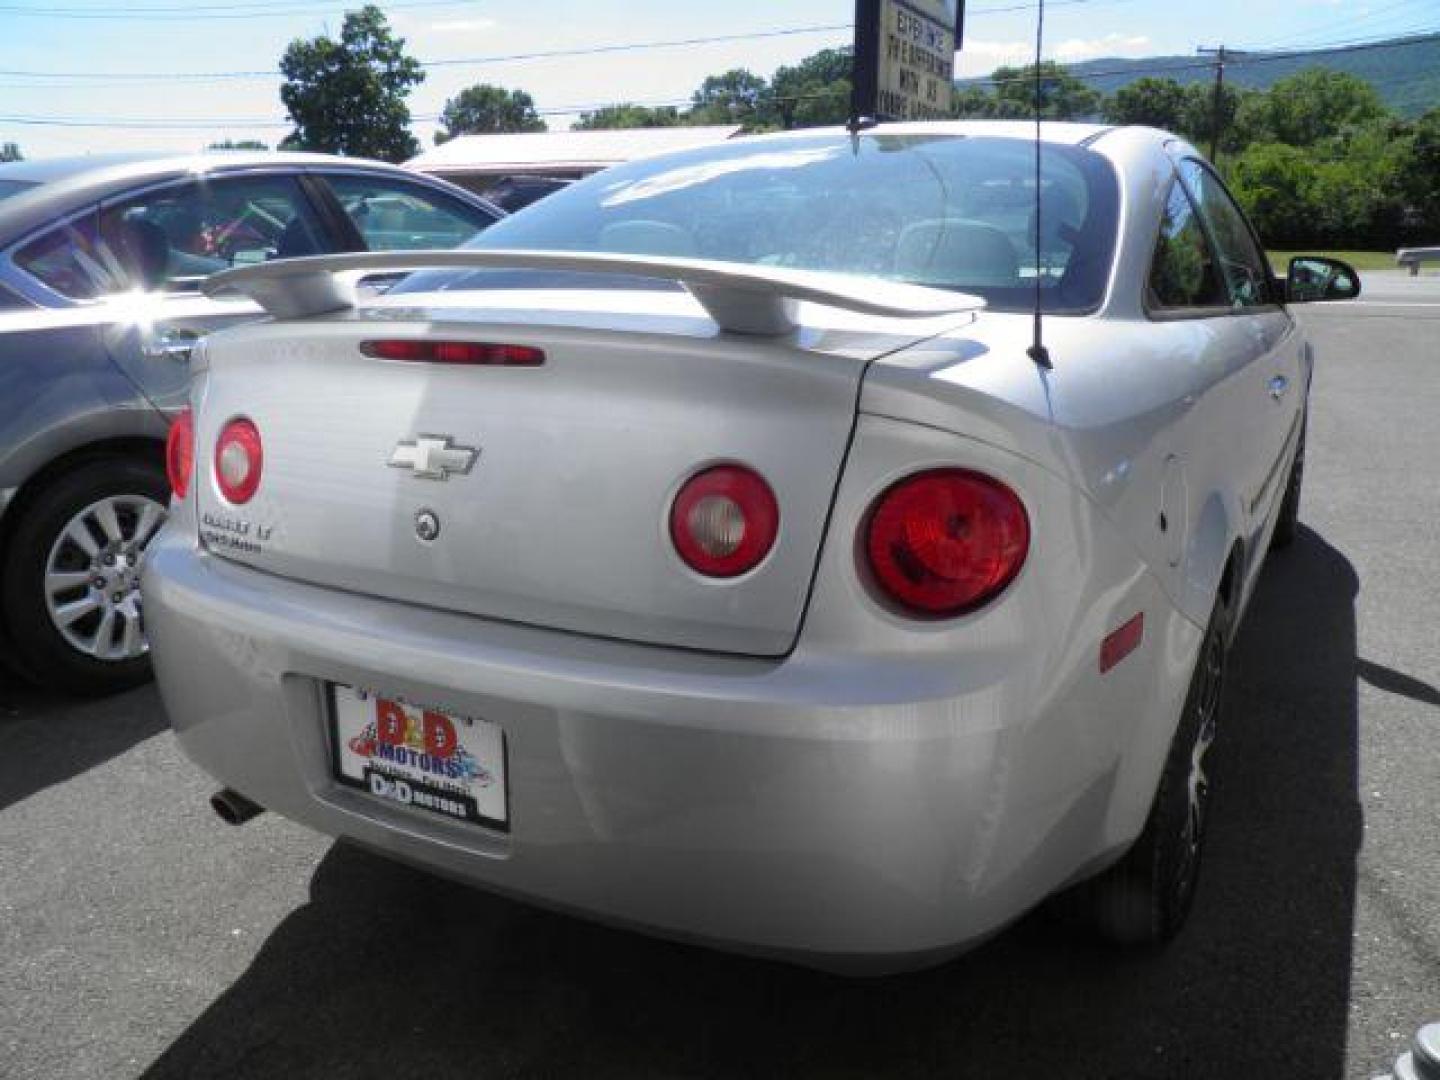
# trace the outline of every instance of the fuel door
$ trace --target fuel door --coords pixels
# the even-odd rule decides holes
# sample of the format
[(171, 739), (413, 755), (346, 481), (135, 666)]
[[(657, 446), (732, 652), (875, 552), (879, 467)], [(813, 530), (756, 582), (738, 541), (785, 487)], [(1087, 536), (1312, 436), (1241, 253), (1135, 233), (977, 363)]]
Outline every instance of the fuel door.
[(1183, 557), (1186, 536), (1188, 532), (1188, 493), (1183, 460), (1177, 455), (1171, 454), (1166, 457), (1163, 465), (1160, 495), (1160, 505), (1156, 524), (1160, 534), (1162, 550), (1168, 567), (1177, 569)]

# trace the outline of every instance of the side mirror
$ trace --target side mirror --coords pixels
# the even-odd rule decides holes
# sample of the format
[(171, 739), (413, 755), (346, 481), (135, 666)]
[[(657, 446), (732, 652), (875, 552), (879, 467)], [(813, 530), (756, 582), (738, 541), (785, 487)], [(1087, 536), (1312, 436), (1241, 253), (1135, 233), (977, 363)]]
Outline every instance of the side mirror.
[(1326, 257), (1305, 255), (1290, 259), (1286, 282), (1286, 303), (1297, 303), (1354, 299), (1360, 295), (1361, 285), (1359, 276), (1353, 268), (1343, 261)]

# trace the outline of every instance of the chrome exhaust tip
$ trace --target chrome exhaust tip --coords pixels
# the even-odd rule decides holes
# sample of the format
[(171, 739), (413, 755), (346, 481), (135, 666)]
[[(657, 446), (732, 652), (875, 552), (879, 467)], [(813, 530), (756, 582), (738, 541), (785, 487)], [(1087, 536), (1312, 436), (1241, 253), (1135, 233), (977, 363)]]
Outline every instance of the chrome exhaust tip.
[(211, 796), (210, 805), (217, 815), (227, 824), (234, 826), (242, 825), (264, 812), (264, 808), (231, 789), (225, 788)]

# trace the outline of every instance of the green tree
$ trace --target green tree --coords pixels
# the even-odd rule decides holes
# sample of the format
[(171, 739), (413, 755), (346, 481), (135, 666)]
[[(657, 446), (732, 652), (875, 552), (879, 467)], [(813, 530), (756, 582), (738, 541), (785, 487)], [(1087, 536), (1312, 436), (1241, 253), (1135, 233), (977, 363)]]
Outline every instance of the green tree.
[(1269, 142), (1250, 145), (1227, 169), (1229, 186), (1250, 217), (1258, 232), (1267, 245), (1282, 247), (1304, 246), (1312, 238), (1311, 211), (1315, 178), (1314, 163), (1307, 151), (1281, 143)]
[(267, 151), (271, 148), (264, 142), (257, 140), (234, 140), (226, 139), (222, 141), (209, 144), (206, 150), (215, 151)]
[(1420, 236), (1433, 237), (1440, 233), (1440, 107), (1423, 114), (1413, 125), (1411, 137), (1406, 148), (1408, 160), (1402, 172), (1401, 187), (1405, 200), (1413, 215), (1411, 228), (1418, 231)]
[(1105, 119), (1110, 123), (1124, 125), (1142, 125), (1170, 131), (1180, 131), (1185, 114), (1186, 96), (1184, 87), (1171, 78), (1143, 77), (1121, 88), (1105, 102), (1103, 108)]
[(722, 74), (708, 76), (692, 96), (692, 106), (686, 117), (687, 122), (693, 124), (720, 124), (741, 123), (752, 129), (761, 123), (761, 110), (770, 89), (767, 80), (742, 68), (736, 68)]
[(1402, 239), (1407, 206), (1406, 176), (1412, 157), (1414, 135), (1412, 126), (1394, 117), (1384, 117), (1348, 127), (1343, 135), (1317, 143), (1312, 149), (1317, 161), (1313, 205), (1317, 228), (1337, 246), (1371, 249), (1396, 247)]
[(440, 115), (441, 130), (435, 132), (435, 143), (441, 144), (459, 135), (481, 133), (508, 132), (538, 132), (547, 130), (546, 122), (537, 114), (532, 96), (522, 90), (510, 90), (490, 84), (476, 84), (465, 89), (445, 103)]
[(1236, 154), (1253, 142), (1271, 140), (1248, 119), (1253, 113), (1255, 99), (1264, 97), (1264, 92), (1237, 88), (1229, 83), (1222, 86), (1217, 117), (1215, 89), (1212, 83), (1201, 82), (1185, 85), (1183, 104), (1176, 131), (1205, 152), (1209, 151), (1218, 118), (1219, 129), (1218, 150), (1225, 154)]
[[(1039, 66), (1040, 84), (1040, 111), (1043, 118), (1053, 120), (1069, 120), (1090, 118), (1099, 115), (1102, 96), (1054, 61), (1042, 61)], [(1036, 64), (1019, 67), (1000, 67), (991, 74), (991, 81), (996, 87), (997, 115), (1011, 118), (1033, 115), (1036, 97)]]
[(14, 162), (23, 160), (23, 154), (18, 144), (14, 142), (6, 142), (0, 145), (0, 162)]
[(844, 123), (849, 119), (851, 88), (852, 54), (849, 48), (822, 50), (803, 59), (796, 65), (779, 67), (771, 79), (768, 110), (763, 115), (770, 125), (788, 129)]
[(990, 119), (999, 116), (1000, 103), (998, 98), (993, 91), (977, 83), (968, 83), (956, 87), (952, 97), (951, 115), (958, 119)]
[(1355, 75), (1315, 66), (1278, 81), (1266, 92), (1246, 99), (1239, 111), (1236, 124), (1250, 137), (1266, 139), (1302, 147), (1342, 135), (1346, 130), (1386, 117), (1388, 111), (1375, 88)]
[(579, 119), (572, 127), (576, 130), (618, 129), (679, 126), (683, 121), (677, 109), (669, 106), (655, 108), (629, 103), (603, 107), (592, 112), (582, 113)]
[(419, 62), (404, 53), (404, 39), (394, 36), (380, 8), (369, 5), (345, 15), (339, 41), (323, 35), (309, 40), (293, 39), (281, 59), (280, 68), (285, 80), (279, 93), (295, 129), (282, 143), (281, 147), (377, 158), (398, 163), (419, 152), (419, 144), (409, 130), (410, 113), (405, 101), (412, 87), (425, 79)]
[(1372, 249), (1396, 246), (1404, 235), (1408, 209), (1413, 208), (1409, 179), (1413, 174), (1415, 134), (1411, 126), (1392, 117), (1349, 128), (1345, 134), (1302, 147), (1275, 141), (1250, 144), (1227, 168), (1229, 184), (1267, 242), (1280, 246), (1308, 246)]

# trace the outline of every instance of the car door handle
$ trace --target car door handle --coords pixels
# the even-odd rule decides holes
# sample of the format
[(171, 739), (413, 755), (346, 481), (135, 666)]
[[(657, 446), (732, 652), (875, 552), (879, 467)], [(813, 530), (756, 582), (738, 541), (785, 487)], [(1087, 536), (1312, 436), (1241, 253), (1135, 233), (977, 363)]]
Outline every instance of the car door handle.
[(145, 358), (158, 360), (166, 359), (178, 362), (188, 361), (195, 345), (199, 339), (199, 335), (192, 331), (175, 329), (161, 330), (143, 343), (141, 350)]
[(1287, 391), (1289, 383), (1288, 379), (1282, 375), (1277, 375), (1269, 381), (1268, 388), (1270, 396), (1277, 401), (1281, 400)]

